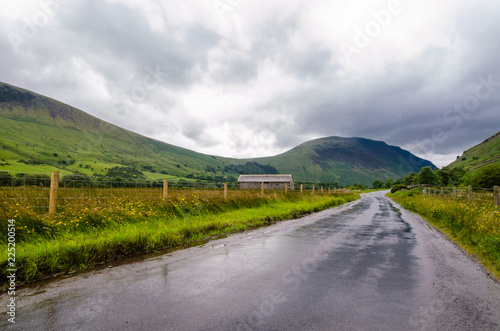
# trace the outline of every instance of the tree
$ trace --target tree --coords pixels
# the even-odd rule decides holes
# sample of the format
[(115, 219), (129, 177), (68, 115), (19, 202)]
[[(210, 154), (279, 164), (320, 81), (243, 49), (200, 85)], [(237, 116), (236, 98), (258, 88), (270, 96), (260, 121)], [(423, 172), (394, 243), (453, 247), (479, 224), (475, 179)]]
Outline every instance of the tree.
[(422, 184), (435, 185), (437, 184), (437, 177), (433, 170), (432, 170), (430, 166), (426, 166), (421, 169), (417, 177), (417, 180), (418, 184)]
[(379, 189), (383, 188), (384, 184), (383, 182), (379, 180), (375, 180), (372, 185), (373, 188), (375, 189)]
[(468, 172), (462, 167), (457, 167), (452, 169), (451, 170), (451, 180), (453, 185), (456, 185), (460, 183), (464, 177)]
[(417, 184), (417, 180), (418, 174), (415, 172), (413, 172), (407, 175), (403, 178), (402, 183), (406, 185), (412, 185)]
[[(130, 167), (120, 166), (115, 166), (117, 167), (110, 168), (107, 173), (108, 178), (109, 177), (117, 177), (129, 179), (141, 179), (145, 178), (144, 174), (140, 171), (134, 168)], [(85, 168), (89, 168), (91, 166), (86, 165)]]
[(2, 171), (1, 173), (0, 171), (0, 186), (12, 186), (13, 184), (13, 177), (10, 173)]
[(394, 193), (401, 190), (406, 189), (407, 189), (407, 186), (403, 184), (398, 184), (394, 185), (391, 189), (391, 193)]
[(470, 183), (473, 187), (482, 188), (491, 188), (494, 186), (500, 186), (500, 164), (495, 164), (487, 166), (481, 168), (472, 174), (470, 178)]
[(62, 185), (65, 187), (87, 187), (91, 185), (91, 179), (88, 175), (84, 174), (78, 174), (80, 173), (77, 174), (65, 175), (62, 180)]
[(434, 173), (436, 177), (436, 185), (443, 186), (448, 186), (448, 184), (450, 180), (450, 172), (445, 169), (436, 169), (434, 172)]
[(217, 171), (218, 170), (214, 167), (210, 165), (207, 165), (205, 168), (205, 172), (207, 172), (216, 173)]
[(356, 184), (353, 184), (350, 188), (354, 190), (363, 190), (368, 188), (362, 184), (358, 183), (354, 183)]
[(18, 186), (26, 185), (33, 186), (41, 186), (48, 187), (50, 186), (51, 178), (49, 175), (39, 174), (31, 174), (28, 176), (29, 175), (24, 173), (20, 173), (16, 175), (16, 181)]
[(394, 182), (395, 181), (391, 178), (387, 178), (389, 179), (386, 179), (385, 183), (384, 188), (388, 188), (387, 189), (391, 188)]

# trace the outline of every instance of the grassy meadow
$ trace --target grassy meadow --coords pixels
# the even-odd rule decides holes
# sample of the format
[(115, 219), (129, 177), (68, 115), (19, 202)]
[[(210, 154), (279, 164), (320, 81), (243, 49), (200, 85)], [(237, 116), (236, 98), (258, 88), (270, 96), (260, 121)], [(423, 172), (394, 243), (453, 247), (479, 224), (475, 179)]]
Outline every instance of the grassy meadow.
[(500, 281), (500, 210), (493, 205), (495, 204), (482, 201), (474, 201), (470, 204), (465, 200), (454, 201), (449, 197), (444, 198), (428, 196), (424, 196), (422, 192), (416, 191), (399, 191), (393, 194), (388, 194), (389, 197), (393, 199), (406, 209), (416, 212), (442, 231), (460, 245), (471, 254), (478, 258), (483, 265)]
[[(0, 215), (2, 226), (1, 244), (7, 247), (6, 228), (9, 219), (15, 219), (16, 229), (16, 263), (18, 281), (27, 282), (49, 275), (83, 270), (125, 256), (184, 246), (208, 238), (267, 225), (280, 220), (295, 218), (305, 214), (335, 206), (357, 199), (360, 195), (353, 193), (319, 193), (290, 191), (285, 195), (283, 191), (268, 191), (261, 197), (260, 190), (230, 190), (226, 201), (221, 190), (196, 190), (184, 189), (172, 190), (167, 199), (162, 199), (160, 190), (123, 189), (111, 191), (80, 191), (62, 190), (58, 213), (51, 216), (47, 215), (47, 189), (1, 190)], [(0, 257), (3, 276), (6, 281), (7, 253)]]

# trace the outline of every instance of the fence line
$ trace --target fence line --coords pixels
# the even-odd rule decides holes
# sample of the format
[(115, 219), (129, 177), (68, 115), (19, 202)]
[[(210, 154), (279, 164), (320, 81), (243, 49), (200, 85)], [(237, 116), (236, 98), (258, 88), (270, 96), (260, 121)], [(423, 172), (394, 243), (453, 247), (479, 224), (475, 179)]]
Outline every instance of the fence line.
[(452, 187), (424, 187), (423, 191), (425, 196), (434, 197), (439, 197), (443, 199), (448, 198), (454, 201), (461, 201), (471, 203), (475, 201), (487, 204), (493, 204), (496, 208), (500, 208), (500, 186), (495, 186), (491, 189), (485, 188), (473, 188), (471, 185), (466, 188)]
[[(87, 176), (80, 176), (70, 175), (69, 180), (66, 176), (60, 179), (58, 171), (54, 171), (51, 176), (36, 174), (31, 177), (24, 176), (17, 178), (0, 174), (0, 199), (5, 203), (9, 201), (39, 213), (55, 214), (64, 207), (69, 206), (75, 207), (104, 206), (115, 203), (116, 199), (128, 200), (163, 200), (180, 198), (182, 194), (187, 195), (207, 195), (220, 196), (227, 201), (230, 196), (235, 194), (239, 191), (253, 191), (252, 194), (265, 196), (268, 191), (275, 194), (281, 190), (271, 189), (264, 190), (263, 182), (260, 190), (239, 189), (236, 182), (214, 183), (207, 183), (196, 181), (160, 179), (155, 181), (136, 179), (126, 181), (122, 179), (92, 179)], [(300, 184), (300, 194), (307, 192), (314, 194), (318, 191), (314, 185)], [(328, 188), (327, 192), (322, 185), (319, 193), (326, 193), (349, 192), (345, 189)], [(286, 185), (281, 192), (289, 195), (290, 188)]]

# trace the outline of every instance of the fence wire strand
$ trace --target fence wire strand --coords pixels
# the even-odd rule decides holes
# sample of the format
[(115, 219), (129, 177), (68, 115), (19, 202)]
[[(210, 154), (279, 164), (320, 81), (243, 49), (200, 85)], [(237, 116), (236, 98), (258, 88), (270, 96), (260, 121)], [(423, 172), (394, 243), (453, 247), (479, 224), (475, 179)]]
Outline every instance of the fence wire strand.
[[(177, 199), (188, 196), (194, 197), (199, 196), (221, 196), (228, 193), (233, 196), (238, 194), (238, 183), (232, 182), (226, 183), (209, 183), (198, 181), (174, 180), (149, 180), (135, 179), (129, 180), (118, 178), (111, 179), (97, 178), (97, 179), (82, 175), (80, 179), (75, 174), (68, 177), (64, 176), (58, 180), (57, 193), (57, 212), (63, 212), (68, 208), (105, 208), (120, 202), (124, 204), (132, 202), (172, 199)], [(51, 176), (47, 174), (23, 174), (19, 176), (14, 176), (8, 173), (0, 173), (0, 198), (2, 202), (1, 206), (14, 205), (40, 214), (49, 212), (51, 193)], [(344, 192), (347, 190), (310, 184), (299, 185), (301, 192), (315, 192), (315, 194)], [(257, 195), (261, 193), (260, 188), (253, 193)], [(288, 191), (298, 191), (297, 185), (294, 190), (288, 189)], [(276, 191), (267, 188), (266, 192)], [(228, 192), (224, 193), (226, 184)]]
[(492, 188), (478, 188), (472, 187), (468, 188), (458, 187), (434, 187), (432, 188), (424, 188), (423, 192), (426, 196), (438, 198), (443, 198), (449, 200), (464, 202), (475, 202), (480, 203), (486, 205), (495, 205), (498, 209), (499, 205), (499, 194), (498, 189)]

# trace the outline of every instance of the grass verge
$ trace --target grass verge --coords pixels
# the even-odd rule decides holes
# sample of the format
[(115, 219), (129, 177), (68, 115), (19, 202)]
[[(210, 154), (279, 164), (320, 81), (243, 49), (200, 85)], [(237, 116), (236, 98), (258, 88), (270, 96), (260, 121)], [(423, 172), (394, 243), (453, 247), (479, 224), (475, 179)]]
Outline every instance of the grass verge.
[[(30, 214), (17, 214), (16, 227), (16, 279), (21, 283), (32, 281), (49, 275), (83, 270), (122, 257), (186, 245), (192, 242), (219, 235), (237, 232), (266, 225), (281, 220), (297, 218), (303, 215), (346, 203), (359, 198), (358, 194), (302, 195), (290, 192), (286, 197), (271, 196), (263, 197), (244, 195), (225, 201), (217, 197), (205, 198), (194, 195), (165, 201), (160, 200), (145, 202), (117, 201), (115, 205), (104, 208), (85, 208), (77, 214), (70, 210), (53, 218), (45, 218)], [(0, 259), (4, 289), (7, 284), (8, 261), (5, 253)], [(5, 248), (7, 244), (3, 238)]]
[(500, 280), (500, 211), (491, 204), (487, 204), (479, 202), (474, 202), (470, 204), (466, 202), (455, 202), (450, 199), (445, 198), (427, 197), (418, 191), (399, 191), (393, 194), (386, 195), (405, 208), (419, 214), (457, 243), (464, 249), (479, 260), (497, 280)]

